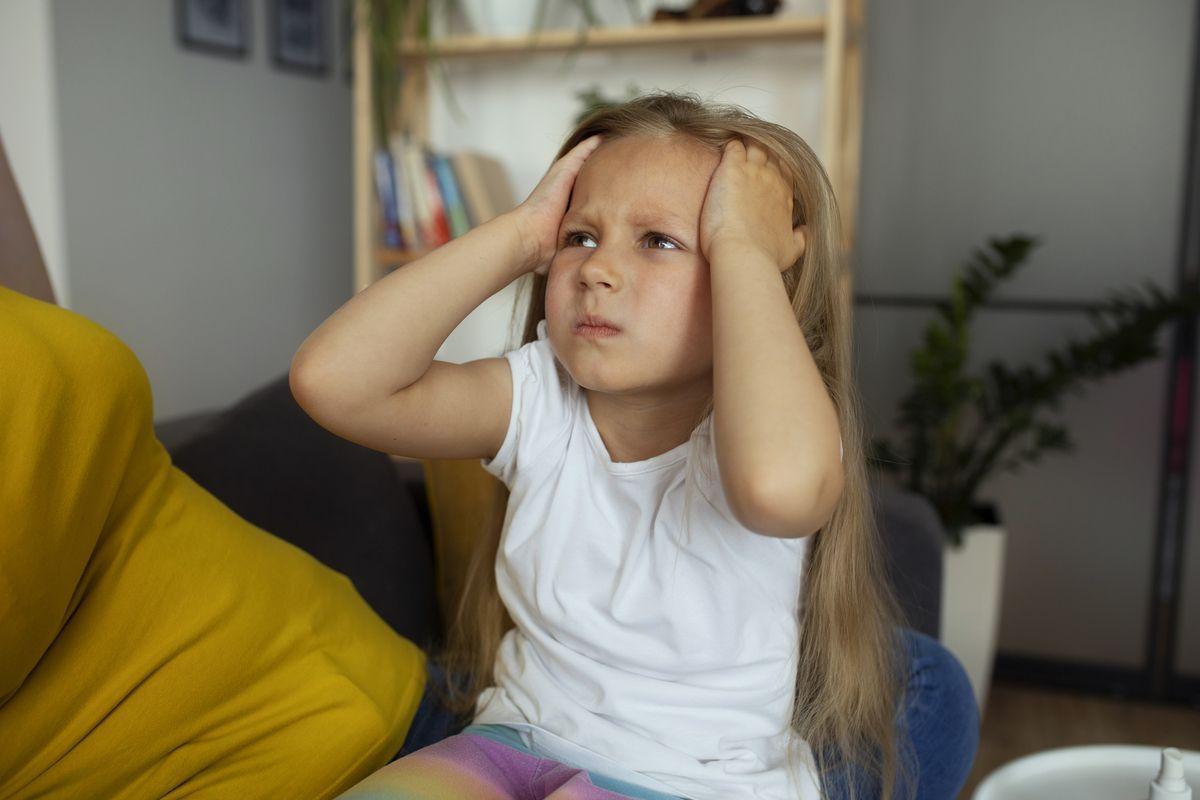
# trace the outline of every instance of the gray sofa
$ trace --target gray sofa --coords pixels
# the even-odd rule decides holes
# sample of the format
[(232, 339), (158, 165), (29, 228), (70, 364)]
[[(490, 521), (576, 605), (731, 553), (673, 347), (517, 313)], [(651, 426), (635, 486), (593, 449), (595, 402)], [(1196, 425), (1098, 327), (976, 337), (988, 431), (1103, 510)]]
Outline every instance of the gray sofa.
[[(232, 406), (159, 422), (154, 429), (177, 467), (248, 521), (294, 544), (351, 579), (364, 599), (399, 633), (426, 649), (440, 644), (442, 627), (435, 596), (432, 532), (421, 463), (395, 461), (387, 455), (341, 439), (320, 427), (295, 403), (285, 372)], [(925, 497), (880, 484), (872, 491), (889, 572), (910, 627), (938, 639), (944, 534), (934, 508)]]

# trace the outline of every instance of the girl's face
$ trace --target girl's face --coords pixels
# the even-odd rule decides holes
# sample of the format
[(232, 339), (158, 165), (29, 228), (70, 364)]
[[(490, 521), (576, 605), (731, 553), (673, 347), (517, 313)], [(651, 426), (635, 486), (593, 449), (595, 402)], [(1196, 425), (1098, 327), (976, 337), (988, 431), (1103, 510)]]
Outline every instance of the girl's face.
[[(710, 386), (713, 361), (712, 310), (708, 265), (697, 244), (699, 220), (709, 181), (719, 162), (721, 154), (683, 136), (666, 139), (639, 136), (607, 140), (590, 155), (576, 178), (570, 203), (559, 229), (559, 249), (549, 267), (546, 290), (546, 328), (555, 353), (580, 386), (600, 392), (622, 394), (684, 387), (699, 382)], [(577, 326), (588, 313), (603, 317), (621, 329), (616, 335), (598, 338), (579, 335)]]

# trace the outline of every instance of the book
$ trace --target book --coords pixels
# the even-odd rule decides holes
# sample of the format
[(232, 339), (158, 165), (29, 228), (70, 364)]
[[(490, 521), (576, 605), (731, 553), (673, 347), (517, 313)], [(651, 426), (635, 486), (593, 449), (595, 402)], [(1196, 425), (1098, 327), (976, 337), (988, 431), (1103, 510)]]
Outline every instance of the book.
[(433, 165), (443, 199), (450, 226), (450, 237), (456, 238), (466, 233), (471, 227), (458, 190), (457, 179), (450, 160), (446, 155), (435, 151), (433, 155)]
[(417, 250), (434, 248), (515, 207), (516, 202), (506, 170), (498, 159), (477, 151), (439, 152), (403, 133), (390, 134), (388, 146), (375, 153), (375, 177), (383, 235), (382, 246)]
[(373, 164), (375, 185), (380, 202), (379, 209), (382, 215), (384, 247), (399, 248), (406, 246), (398, 220), (395, 193), (395, 175), (390, 155), (385, 149), (378, 149), (374, 154)]
[(396, 178), (395, 198), (397, 206), (397, 216), (406, 248), (417, 249), (422, 246), (418, 232), (415, 214), (415, 200), (413, 196), (412, 186), (404, 167), (404, 135), (395, 132), (389, 139), (389, 155), (394, 167)]
[(428, 175), (420, 145), (407, 136), (401, 136), (400, 160), (407, 179), (413, 201), (413, 214), (415, 226), (417, 230), (417, 241), (413, 247), (428, 248), (437, 246), (438, 233), (434, 220), (429, 196)]
[(507, 174), (503, 166), (497, 159), (477, 151), (460, 151), (452, 154), (451, 159), (471, 225), (475, 227), (515, 208), (516, 202)]
[(433, 246), (439, 246), (449, 241), (451, 237), (449, 221), (447, 215), (445, 202), (439, 185), (434, 165), (435, 156), (430, 148), (424, 144), (420, 146), (421, 159), (424, 167), (426, 186), (429, 204), (431, 225), (434, 233)]

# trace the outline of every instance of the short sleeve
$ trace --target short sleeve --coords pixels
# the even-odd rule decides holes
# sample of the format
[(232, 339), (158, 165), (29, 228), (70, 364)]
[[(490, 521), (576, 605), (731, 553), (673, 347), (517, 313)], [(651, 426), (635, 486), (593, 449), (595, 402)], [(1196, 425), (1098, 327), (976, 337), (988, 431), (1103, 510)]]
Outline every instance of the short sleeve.
[(534, 463), (545, 448), (559, 439), (572, 423), (573, 396), (569, 374), (559, 366), (547, 334), (545, 319), (538, 322), (536, 339), (504, 355), (510, 366), (512, 377), (512, 403), (508, 427), (502, 444), (494, 458), (481, 458), (481, 466), (510, 488), (519, 472)]

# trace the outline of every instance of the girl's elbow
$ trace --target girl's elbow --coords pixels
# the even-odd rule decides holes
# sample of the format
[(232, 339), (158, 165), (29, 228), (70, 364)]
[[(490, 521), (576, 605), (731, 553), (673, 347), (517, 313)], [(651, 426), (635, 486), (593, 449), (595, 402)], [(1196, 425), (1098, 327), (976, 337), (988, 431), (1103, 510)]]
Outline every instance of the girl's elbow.
[(739, 515), (744, 526), (760, 534), (780, 538), (802, 538), (817, 532), (828, 524), (840, 499), (844, 485), (844, 478), (840, 469), (826, 475), (815, 485), (790, 485), (773, 488), (763, 486), (753, 499), (744, 503)]

